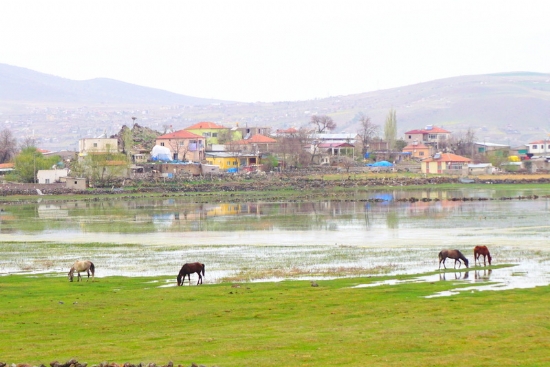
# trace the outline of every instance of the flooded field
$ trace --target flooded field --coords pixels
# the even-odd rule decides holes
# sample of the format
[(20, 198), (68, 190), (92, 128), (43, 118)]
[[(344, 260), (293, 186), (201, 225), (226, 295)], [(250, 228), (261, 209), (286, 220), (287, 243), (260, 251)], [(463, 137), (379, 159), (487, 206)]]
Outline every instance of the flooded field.
[[(117, 275), (128, 276), (175, 276), (184, 262), (200, 261), (206, 264), (205, 284), (223, 281), (277, 281), (283, 279), (323, 279), (346, 276), (393, 275), (397, 279), (399, 275), (428, 273), (438, 270), (437, 253), (444, 248), (457, 248), (463, 252), (473, 265), (473, 246), (482, 244), (488, 246), (493, 257), (493, 265), (508, 264), (512, 266), (488, 270), (478, 267), (467, 272), (442, 272), (420, 278), (416, 281), (450, 281), (470, 285), (461, 291), (490, 290), (546, 285), (550, 284), (550, 198), (517, 199), (534, 194), (529, 192), (500, 193), (496, 190), (395, 192), (372, 193), (349, 200), (327, 200), (291, 202), (193, 203), (175, 198), (98, 201), (67, 201), (5, 206), (0, 213), (0, 274), (48, 272), (64, 276), (75, 259), (88, 258), (96, 264), (98, 277)], [(403, 200), (409, 197), (425, 198), (415, 202)], [(447, 260), (447, 267), (453, 268), (453, 260)]]

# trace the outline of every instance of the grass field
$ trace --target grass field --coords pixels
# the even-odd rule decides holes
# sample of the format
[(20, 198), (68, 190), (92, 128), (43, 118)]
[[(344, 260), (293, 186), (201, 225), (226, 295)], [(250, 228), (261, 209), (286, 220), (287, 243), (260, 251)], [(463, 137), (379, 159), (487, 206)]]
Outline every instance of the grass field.
[(435, 293), (461, 286), (451, 282), (411, 283), (360, 288), (354, 286), (385, 279), (383, 277), (351, 278), (317, 282), (319, 287), (312, 287), (309, 281), (290, 281), (270, 283), (227, 283), (197, 286), (173, 287), (174, 278), (139, 278), (107, 277), (91, 282), (71, 283), (64, 277), (45, 275), (13, 275), (0, 277), (0, 362), (15, 363), (48, 364), (54, 360), (65, 361), (71, 358), (93, 365), (106, 361), (121, 363), (155, 362), (164, 364), (169, 361), (186, 366), (196, 363), (208, 366), (335, 366), (539, 366), (550, 365), (550, 314), (548, 310), (550, 287), (482, 292), (466, 292), (448, 297), (424, 298)]

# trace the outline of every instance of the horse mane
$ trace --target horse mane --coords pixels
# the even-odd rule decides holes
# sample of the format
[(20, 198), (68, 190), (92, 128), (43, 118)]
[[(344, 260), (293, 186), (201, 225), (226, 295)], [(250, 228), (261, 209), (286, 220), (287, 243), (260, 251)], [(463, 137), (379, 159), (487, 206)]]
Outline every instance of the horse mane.
[(466, 265), (467, 267), (469, 263), (469, 262), (467, 258), (458, 250), (457, 251), (459, 255), (459, 257)]

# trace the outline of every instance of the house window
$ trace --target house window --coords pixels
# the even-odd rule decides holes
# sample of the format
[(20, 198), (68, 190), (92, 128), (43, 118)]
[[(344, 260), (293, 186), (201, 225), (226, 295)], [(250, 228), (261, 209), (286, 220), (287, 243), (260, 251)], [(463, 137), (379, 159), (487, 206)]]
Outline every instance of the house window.
[(437, 140), (437, 134), (429, 134), (428, 137), (429, 140)]
[(424, 156), (424, 152), (422, 150), (420, 153), (419, 151), (419, 156)]
[(536, 150), (537, 148), (538, 150), (538, 145), (536, 144), (535, 143), (532, 147), (532, 149)]
[(49, 184), (50, 183), (50, 179), (48, 178), (45, 179), (45, 184)]
[(212, 133), (211, 136), (213, 137), (217, 137), (218, 135), (218, 133)]
[(160, 146), (164, 146), (164, 142), (162, 142), (161, 141)]
[(409, 135), (408, 138), (410, 141), (412, 139), (412, 135)]
[(97, 146), (97, 143), (93, 143), (93, 147), (96, 148), (97, 148), (98, 144)]

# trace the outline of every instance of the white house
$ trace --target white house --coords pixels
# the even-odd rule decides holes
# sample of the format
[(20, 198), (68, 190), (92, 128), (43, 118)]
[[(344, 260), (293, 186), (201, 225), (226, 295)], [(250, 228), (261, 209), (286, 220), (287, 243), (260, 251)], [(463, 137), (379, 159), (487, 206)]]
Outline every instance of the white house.
[(535, 156), (545, 156), (550, 155), (550, 140), (540, 140), (532, 142), (531, 142), (525, 145), (529, 148), (527, 153)]
[(61, 180), (61, 178), (64, 178), (68, 176), (68, 169), (64, 168), (64, 169), (41, 170), (38, 170), (37, 175), (37, 177), (38, 183), (43, 184), (49, 184), (62, 181)]

